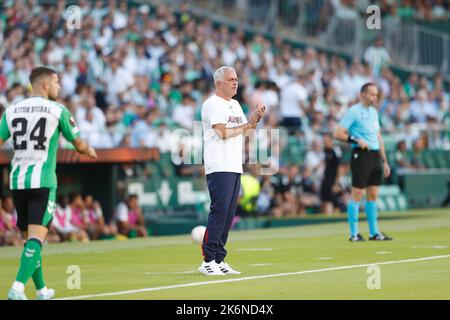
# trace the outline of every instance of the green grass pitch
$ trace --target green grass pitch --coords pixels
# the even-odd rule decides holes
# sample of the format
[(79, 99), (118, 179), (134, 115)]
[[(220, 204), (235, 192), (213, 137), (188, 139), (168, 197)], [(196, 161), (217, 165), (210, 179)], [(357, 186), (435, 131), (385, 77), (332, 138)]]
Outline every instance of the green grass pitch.
[[(348, 243), (348, 227), (345, 221), (333, 223), (295, 227), (264, 229), (249, 231), (232, 231), (229, 238), (227, 262), (243, 274), (235, 276), (207, 277), (196, 272), (202, 260), (199, 244), (193, 244), (189, 235), (129, 240), (124, 241), (112, 240), (87, 243), (68, 243), (46, 246), (43, 251), (44, 269), (47, 285), (55, 289), (57, 298), (108, 299), (212, 299), (295, 299), (450, 299), (450, 210), (438, 209), (381, 214), (380, 229), (395, 239), (391, 242)], [(9, 288), (16, 274), (21, 248), (0, 248), (0, 298), (5, 299)], [(73, 275), (67, 272), (70, 265), (77, 265), (80, 270), (81, 289), (68, 289), (67, 284)], [(376, 275), (368, 272), (368, 267), (373, 264), (379, 265), (379, 288), (368, 289), (368, 278)], [(36, 298), (31, 278), (26, 291), (29, 299)], [(368, 229), (366, 220), (361, 220), (360, 231), (367, 237)]]

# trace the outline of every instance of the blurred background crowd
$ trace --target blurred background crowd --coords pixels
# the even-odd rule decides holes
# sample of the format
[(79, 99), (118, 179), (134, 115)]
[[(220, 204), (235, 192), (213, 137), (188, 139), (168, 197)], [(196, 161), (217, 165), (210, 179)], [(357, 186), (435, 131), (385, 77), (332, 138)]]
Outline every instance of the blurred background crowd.
[[(163, 4), (155, 6), (143, 5), (132, 6), (126, 1), (78, 1), (82, 16), (80, 30), (67, 29), (64, 13), (68, 3), (58, 0), (55, 5), (40, 4), (35, 0), (2, 1), (0, 13), (0, 111), (29, 95), (28, 74), (35, 65), (50, 65), (58, 71), (62, 86), (61, 101), (74, 115), (82, 136), (95, 148), (131, 147), (158, 148), (161, 153), (171, 152), (171, 132), (177, 127), (192, 131), (194, 122), (200, 121), (201, 103), (214, 92), (212, 73), (222, 65), (234, 66), (239, 77), (239, 90), (236, 98), (248, 116), (257, 103), (265, 104), (267, 111), (260, 128), (281, 128), (280, 151), (291, 143), (305, 146), (305, 155), (300, 164), (287, 161), (279, 153), (280, 170), (274, 176), (258, 176), (258, 166), (247, 166), (247, 175), (259, 181), (258, 202), (251, 207), (242, 200), (240, 208), (241, 215), (254, 211), (256, 205), (262, 213), (275, 216), (305, 214), (305, 207), (316, 207), (323, 212), (345, 210), (348, 166), (339, 147), (330, 136), (345, 111), (357, 101), (361, 84), (374, 81), (380, 88), (379, 110), (382, 130), (395, 152), (393, 167), (419, 170), (425, 166), (416, 155), (425, 149), (450, 149), (448, 126), (450, 122), (450, 88), (441, 72), (428, 77), (413, 72), (403, 79), (390, 68), (392, 58), (381, 37), (377, 37), (365, 48), (362, 56), (350, 59), (311, 47), (299, 47), (279, 37), (269, 39), (260, 34), (249, 35), (242, 30), (216, 24), (210, 19), (193, 15), (189, 10), (189, 3), (180, 1), (177, 10)], [(90, 197), (76, 194), (59, 201), (60, 208), (75, 208), (86, 213), (74, 222), (77, 230), (62, 226), (66, 220), (57, 218), (59, 209), (54, 220), (54, 240), (75, 239), (96, 239), (100, 235), (129, 234), (116, 224), (101, 222), (101, 205)], [(446, 0), (427, 0), (407, 1), (377, 0), (384, 16), (423, 20), (449, 19), (450, 2)], [(326, 16), (332, 14), (344, 16), (360, 15), (373, 1), (332, 0), (307, 2), (318, 7), (314, 14)], [(9, 234), (14, 216), (11, 210), (11, 197), (2, 198), (2, 233)], [(183, 166), (175, 163), (177, 176), (197, 176), (203, 174), (200, 166)], [(287, 0), (278, 2), (283, 10), (298, 3)], [(92, 230), (82, 226), (90, 219), (97, 221)], [(15, 236), (6, 236), (4, 243), (12, 244), (17, 240)], [(332, 194), (323, 190), (324, 184), (332, 186)], [(130, 175), (133, 168), (124, 168), (124, 175)], [(261, 8), (266, 1), (253, 4)], [(406, 156), (407, 149), (414, 151)], [(61, 137), (61, 147), (66, 145)]]
[[(92, 240), (115, 239), (123, 239), (139, 237), (144, 237), (148, 236), (143, 215), (138, 196), (134, 194), (129, 195), (124, 201), (119, 202), (112, 218), (107, 221), (104, 216), (101, 204), (90, 194), (83, 195), (76, 192), (72, 192), (67, 195), (60, 195), (57, 200), (57, 205), (49, 229), (49, 233), (46, 240), (50, 243), (57, 243), (66, 241), (77, 242), (88, 242)], [(17, 213), (14, 205), (13, 198), (9, 193), (1, 198), (0, 213), (0, 246), (19, 246), (23, 245), (24, 241), (22, 234), (16, 225), (17, 219)]]

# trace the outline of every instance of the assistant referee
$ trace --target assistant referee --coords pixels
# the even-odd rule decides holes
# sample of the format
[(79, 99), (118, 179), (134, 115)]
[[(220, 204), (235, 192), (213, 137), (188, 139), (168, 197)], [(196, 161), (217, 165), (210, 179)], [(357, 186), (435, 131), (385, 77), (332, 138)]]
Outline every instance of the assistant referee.
[(347, 210), (350, 229), (350, 241), (365, 241), (364, 237), (358, 232), (358, 223), (359, 207), (365, 190), (367, 189), (366, 195), (365, 210), (369, 226), (369, 240), (384, 241), (393, 239), (378, 230), (377, 217), (377, 200), (379, 189), (382, 179), (382, 169), (386, 178), (390, 175), (390, 170), (385, 153), (384, 144), (380, 131), (379, 120), (377, 111), (374, 106), (378, 99), (378, 91), (377, 86), (373, 83), (366, 83), (361, 87), (360, 94), (360, 102), (352, 106), (345, 114), (338, 125), (334, 133), (334, 138), (341, 141), (351, 143), (352, 147), (351, 161), (352, 183), (351, 199), (348, 204)]

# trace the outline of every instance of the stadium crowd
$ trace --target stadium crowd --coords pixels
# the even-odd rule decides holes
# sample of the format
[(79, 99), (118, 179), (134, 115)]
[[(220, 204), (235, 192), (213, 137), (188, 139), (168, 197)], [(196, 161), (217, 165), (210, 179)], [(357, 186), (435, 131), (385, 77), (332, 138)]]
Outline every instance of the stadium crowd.
[[(429, 78), (413, 73), (404, 81), (389, 67), (390, 57), (379, 38), (367, 49), (363, 57), (350, 60), (309, 47), (301, 48), (277, 38), (268, 40), (259, 34), (248, 36), (241, 30), (233, 30), (225, 26), (216, 27), (210, 19), (194, 16), (188, 10), (188, 4), (184, 4), (176, 11), (167, 6), (129, 6), (126, 1), (79, 1), (82, 15), (80, 29), (68, 29), (65, 18), (66, 1), (57, 1), (57, 5), (39, 5), (36, 0), (3, 1), (0, 13), (0, 111), (30, 94), (28, 76), (32, 67), (38, 65), (52, 66), (59, 72), (62, 88), (61, 102), (74, 114), (82, 135), (94, 148), (133, 147), (157, 147), (163, 153), (171, 151), (170, 136), (174, 128), (193, 130), (194, 121), (199, 121), (201, 104), (213, 92), (212, 73), (222, 65), (234, 66), (241, 80), (237, 97), (247, 115), (257, 103), (264, 103), (267, 111), (260, 128), (285, 128), (288, 138), (306, 146), (307, 151), (302, 166), (280, 162), (280, 172), (273, 177), (261, 177), (261, 193), (269, 195), (260, 201), (270, 214), (281, 216), (290, 213), (303, 214), (305, 206), (321, 206), (321, 185), (326, 177), (327, 151), (336, 149), (333, 159), (341, 152), (324, 138), (324, 133), (330, 133), (349, 106), (357, 101), (361, 85), (372, 80), (380, 87), (379, 109), (383, 131), (393, 137), (404, 148), (449, 148), (448, 126), (449, 122), (450, 89), (441, 73)], [(450, 3), (437, 1), (402, 1), (396, 11), (404, 16), (441, 16)], [(83, 240), (117, 232), (117, 227), (99, 223), (93, 230), (82, 227), (84, 221), (78, 221), (76, 227), (82, 231), (72, 232), (63, 225), (55, 237)], [(90, 218), (101, 221), (101, 214), (95, 201), (77, 196), (69, 200), (68, 208), (74, 205), (80, 212), (81, 202), (93, 212)], [(343, 162), (337, 168), (333, 186), (341, 196), (334, 203), (338, 206), (345, 205), (345, 183), (336, 183), (349, 169)], [(357, 2), (349, 0), (335, 0), (332, 4), (354, 8)], [(397, 1), (377, 1), (391, 11)], [(281, 148), (286, 147), (287, 141), (283, 138), (279, 142)]]
[[(380, 7), (380, 12), (382, 17), (391, 22), (398, 20), (425, 22), (448, 21), (450, 18), (450, 1), (446, 0), (313, 0), (304, 2), (304, 8), (308, 11), (307, 18), (309, 22), (316, 22), (317, 31), (323, 30), (330, 20), (330, 16), (334, 15), (341, 18), (346, 18), (350, 19), (358, 17), (362, 17), (366, 15), (368, 6), (372, 5), (376, 5)], [(281, 19), (285, 19), (287, 23), (291, 23), (295, 20), (299, 5), (302, 6), (301, 2), (286, 0), (279, 1), (279, 15)], [(270, 0), (263, 1), (255, 1), (255, 6), (264, 4), (270, 7)]]

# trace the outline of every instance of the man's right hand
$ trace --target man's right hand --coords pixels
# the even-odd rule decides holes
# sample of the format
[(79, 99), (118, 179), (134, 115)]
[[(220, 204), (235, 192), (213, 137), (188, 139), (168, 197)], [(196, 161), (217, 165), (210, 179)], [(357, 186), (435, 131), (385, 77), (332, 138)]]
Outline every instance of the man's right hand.
[(368, 145), (363, 139), (359, 139), (358, 142), (359, 147), (364, 150), (367, 149), (368, 149)]
[(76, 151), (91, 158), (91, 159), (95, 160), (97, 159), (97, 155), (95, 151), (92, 147), (88, 145), (86, 141), (79, 137), (72, 141), (73, 146), (75, 147)]
[(86, 155), (92, 159), (95, 160), (97, 159), (97, 155), (95, 149), (90, 146), (89, 147), (87, 151), (87, 154)]

